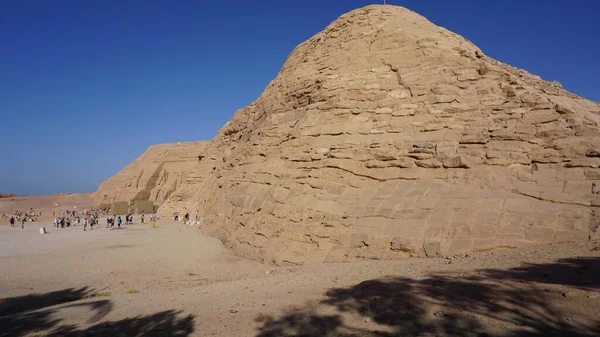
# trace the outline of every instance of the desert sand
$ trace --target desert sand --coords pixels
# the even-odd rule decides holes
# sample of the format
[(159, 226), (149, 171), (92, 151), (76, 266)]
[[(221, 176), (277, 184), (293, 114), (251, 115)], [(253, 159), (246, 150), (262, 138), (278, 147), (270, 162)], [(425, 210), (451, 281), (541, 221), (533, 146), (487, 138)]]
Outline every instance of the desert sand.
[(362, 336), (599, 336), (600, 329), (600, 250), (598, 242), (555, 244), (505, 250), (452, 258), (412, 259), (393, 261), (368, 261), (289, 267), (269, 266), (237, 257), (217, 240), (205, 235), (196, 228), (178, 223), (163, 222), (156, 228), (139, 224), (120, 230), (100, 229), (85, 232), (79, 227), (55, 230), (50, 227), (47, 235), (37, 234), (38, 226), (28, 226), (25, 231), (4, 226), (0, 228), (0, 268), (3, 276), (0, 280), (0, 336)]

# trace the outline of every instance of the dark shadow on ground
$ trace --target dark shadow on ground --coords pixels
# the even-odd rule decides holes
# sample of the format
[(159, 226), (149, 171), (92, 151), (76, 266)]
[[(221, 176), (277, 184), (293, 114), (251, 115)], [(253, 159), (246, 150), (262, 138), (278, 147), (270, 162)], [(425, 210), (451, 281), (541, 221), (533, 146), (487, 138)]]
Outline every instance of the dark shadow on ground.
[[(0, 300), (0, 336), (22, 336), (33, 333), (37, 336), (63, 336), (67, 337), (84, 336), (187, 336), (193, 332), (194, 320), (192, 315), (180, 318), (181, 312), (165, 311), (146, 316), (141, 316), (115, 321), (100, 322), (113, 308), (112, 301), (105, 299), (95, 300), (102, 295), (86, 287), (78, 289), (69, 289), (43, 294), (37, 294), (8, 298)], [(61, 310), (81, 306), (91, 313), (90, 319), (84, 324), (96, 324), (88, 328), (82, 329), (75, 326), (61, 324), (61, 320), (54, 315)]]
[(48, 336), (65, 337), (93, 336), (104, 337), (117, 337), (121, 336), (125, 337), (144, 336), (171, 336), (180, 337), (189, 336), (194, 330), (194, 316), (190, 315), (180, 318), (180, 312), (170, 310), (156, 313), (151, 315), (124, 319), (123, 320), (100, 323), (85, 329), (79, 329), (73, 326), (62, 326), (51, 332)]
[[(530, 265), (508, 270), (485, 270), (468, 276), (447, 274), (435, 274), (423, 279), (414, 279), (399, 277), (389, 277), (366, 281), (352, 287), (331, 289), (320, 303), (289, 310), (278, 317), (266, 316), (258, 319), (261, 325), (257, 337), (314, 337), (328, 336), (353, 337), (362, 336), (373, 337), (410, 336), (460, 336), (541, 337), (554, 336), (577, 337), (600, 337), (600, 320), (597, 314), (600, 309), (600, 298), (584, 296), (592, 290), (600, 288), (600, 258), (577, 258), (560, 260), (555, 263)], [(578, 290), (580, 297), (568, 299), (558, 289)]]
[(548, 264), (527, 264), (522, 267), (515, 268), (508, 270), (488, 270), (484, 271), (484, 276), (496, 279), (510, 279), (549, 284), (569, 286), (584, 289), (596, 289), (600, 288), (600, 258), (586, 257), (580, 258), (572, 258), (560, 259), (556, 263)]
[(42, 294), (33, 294), (22, 296), (3, 299), (0, 299), (0, 317), (4, 316), (17, 314), (22, 312), (36, 310), (68, 302), (80, 300), (92, 295), (95, 292), (87, 287), (76, 289), (72, 288), (48, 293)]

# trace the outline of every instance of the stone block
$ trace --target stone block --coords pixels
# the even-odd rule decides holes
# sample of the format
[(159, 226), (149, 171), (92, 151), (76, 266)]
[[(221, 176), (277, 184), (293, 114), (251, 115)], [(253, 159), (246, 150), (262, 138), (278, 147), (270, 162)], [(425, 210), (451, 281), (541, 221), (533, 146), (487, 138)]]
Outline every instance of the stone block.
[(555, 234), (554, 230), (550, 228), (535, 227), (525, 229), (525, 239), (530, 241), (543, 242), (552, 242)]
[(415, 206), (419, 209), (424, 210), (435, 210), (440, 200), (439, 198), (431, 197), (430, 194), (435, 193), (433, 190), (432, 192), (428, 192), (427, 195), (422, 197), (418, 199)]
[(554, 228), (557, 223), (557, 216), (558, 212), (555, 210), (549, 210), (545, 211), (531, 211), (529, 214), (527, 223), (529, 226)]
[(350, 247), (357, 248), (367, 247), (368, 246), (369, 236), (368, 232), (366, 233), (355, 233), (351, 234), (350, 239), (350, 244), (349, 242)]
[(554, 242), (568, 242), (581, 241), (585, 241), (589, 239), (589, 232), (584, 231), (566, 230), (556, 230), (554, 236)]
[(438, 204), (438, 207), (433, 210), (433, 212), (430, 217), (429, 221), (432, 222), (448, 222), (452, 220), (452, 216), (454, 215), (454, 210), (446, 207), (440, 207), (441, 204)]
[[(515, 247), (515, 243), (520, 242), (525, 242), (524, 235), (520, 234), (500, 233), (497, 237), (503, 246)], [(526, 242), (530, 242), (531, 241), (526, 241)]]
[(450, 239), (465, 239), (470, 238), (473, 236), (470, 224), (462, 222), (452, 222), (449, 227), (447, 237)]
[(486, 210), (482, 209), (484, 210), (477, 210), (474, 215), (472, 221), (477, 224), (495, 225), (499, 225), (500, 215), (500, 211)]
[(459, 210), (455, 210), (453, 215), (452, 218), (452, 222), (469, 223), (471, 223), (473, 219), (473, 216), (475, 212), (474, 210), (465, 209), (461, 209)]
[(600, 169), (586, 169), (584, 172), (585, 179), (588, 180), (600, 180)]
[(474, 240), (470, 239), (459, 239), (455, 240), (449, 240), (448, 245), (448, 247), (444, 255), (448, 255), (451, 256), (455, 255), (468, 253), (472, 251)]
[(524, 198), (519, 198), (517, 199), (507, 199), (505, 200), (503, 209), (506, 211), (513, 212), (523, 212), (525, 213), (530, 211), (531, 204), (531, 200), (523, 199)]
[(426, 226), (426, 230), (424, 234), (424, 237), (429, 238), (446, 238), (448, 237), (448, 233), (450, 226), (450, 222), (429, 222)]
[(328, 253), (325, 259), (324, 260), (325, 263), (334, 263), (347, 261), (347, 253), (348, 249), (347, 247), (339, 246), (334, 246)]
[(502, 209), (504, 205), (504, 199), (497, 199), (494, 198), (490, 199), (480, 199), (477, 201), (476, 208), (479, 210), (487, 210), (498, 211), (502, 210)]
[(427, 257), (437, 257), (441, 256), (442, 252), (441, 251), (441, 245), (440, 241), (428, 240), (424, 242), (423, 248)]
[[(411, 210), (416, 208), (416, 204), (419, 199), (419, 195), (414, 195), (416, 196), (408, 197), (408, 196), (401, 199), (399, 205), (397, 206), (397, 210), (411, 209)], [(396, 215), (392, 216), (396, 218)]]
[(395, 208), (393, 207), (385, 207), (383, 206), (379, 208), (375, 214), (376, 215), (382, 217), (388, 218), (392, 218), (395, 211)]
[(497, 225), (488, 224), (484, 223), (474, 223), (471, 227), (471, 232), (474, 238), (492, 238), (496, 236), (498, 234), (499, 228)]
[(387, 162), (388, 167), (407, 168), (413, 167), (415, 164), (415, 159), (406, 157), (401, 157), (396, 160), (391, 161)]
[(524, 238), (527, 228), (519, 226), (501, 226), (503, 227), (499, 227), (499, 229), (498, 233), (500, 234), (504, 234), (519, 235), (523, 238)]
[(522, 226), (526, 225), (529, 214), (526, 212), (503, 212), (500, 216), (499, 225), (503, 227)]
[(465, 158), (464, 156), (454, 156), (443, 160), (443, 167), (446, 168), (468, 168), (472, 166)]
[(405, 196), (405, 198), (415, 198), (421, 199), (426, 198), (430, 190), (426, 188), (420, 188), (416, 187), (407, 191), (407, 193)]
[(390, 237), (379, 235), (369, 235), (369, 236), (366, 241), (367, 246), (371, 249), (384, 250), (389, 250), (390, 248)]
[(323, 189), (328, 192), (332, 194), (338, 195), (342, 195), (346, 190), (347, 188), (345, 185), (337, 183), (332, 182), (328, 182), (324, 187)]
[(469, 210), (474, 209), (477, 202), (478, 201), (470, 198), (466, 198), (464, 199), (457, 199), (451, 200), (452, 204), (452, 208), (456, 209), (456, 210), (460, 209), (465, 210)]
[(482, 252), (492, 250), (499, 247), (501, 242), (497, 239), (493, 238), (489, 239), (474, 239), (472, 247), (472, 251), (477, 252)]
[(412, 253), (416, 253), (419, 248), (423, 245), (423, 239), (402, 237), (398, 236), (393, 238), (390, 243), (390, 249), (394, 251), (399, 251)]

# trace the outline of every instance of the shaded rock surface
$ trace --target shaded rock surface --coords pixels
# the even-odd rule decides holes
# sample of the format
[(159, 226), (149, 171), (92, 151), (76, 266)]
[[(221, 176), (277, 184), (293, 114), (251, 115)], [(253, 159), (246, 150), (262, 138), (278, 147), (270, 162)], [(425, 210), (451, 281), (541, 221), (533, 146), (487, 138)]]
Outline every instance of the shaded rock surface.
[[(147, 198), (161, 204), (159, 211), (168, 216), (174, 211), (199, 210), (202, 215), (201, 227), (241, 255), (271, 263), (298, 264), (365, 259), (395, 259), (410, 256), (445, 256), (505, 247), (520, 247), (536, 243), (586, 240), (597, 235), (600, 218), (598, 187), (600, 183), (600, 105), (565, 91), (557, 84), (491, 59), (469, 41), (402, 7), (374, 5), (348, 12), (292, 51), (279, 73), (255, 102), (237, 112), (212, 141), (150, 150), (116, 176), (101, 185), (98, 194), (107, 198), (130, 200)], [(207, 159), (198, 161), (199, 152)]]

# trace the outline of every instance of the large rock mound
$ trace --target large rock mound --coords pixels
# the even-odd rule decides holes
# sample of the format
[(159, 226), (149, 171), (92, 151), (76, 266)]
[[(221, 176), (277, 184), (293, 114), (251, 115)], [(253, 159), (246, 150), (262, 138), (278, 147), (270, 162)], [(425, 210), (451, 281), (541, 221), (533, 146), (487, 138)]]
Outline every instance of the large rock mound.
[(291, 52), (280, 72), (255, 102), (237, 112), (203, 151), (208, 159), (201, 182), (179, 184), (160, 210), (166, 213), (176, 209), (201, 210), (203, 227), (241, 255), (269, 262), (298, 264), (359, 259), (392, 259), (413, 256), (440, 256), (539, 243), (590, 239), (600, 224), (600, 105), (567, 92), (561, 86), (489, 58), (471, 42), (402, 7), (373, 5), (345, 14)]

